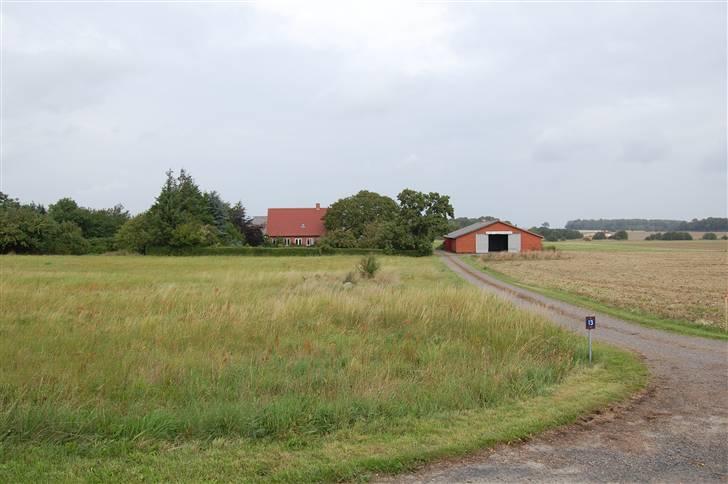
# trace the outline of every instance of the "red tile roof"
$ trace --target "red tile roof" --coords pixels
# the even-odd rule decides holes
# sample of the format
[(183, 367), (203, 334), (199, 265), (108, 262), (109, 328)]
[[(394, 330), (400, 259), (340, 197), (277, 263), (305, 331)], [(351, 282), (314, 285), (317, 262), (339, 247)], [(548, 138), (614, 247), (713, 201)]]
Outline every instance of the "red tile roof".
[(311, 237), (317, 237), (322, 236), (325, 232), (325, 228), (322, 220), (328, 208), (269, 208), (268, 213), (267, 226), (266, 230), (269, 237), (292, 237), (296, 236)]

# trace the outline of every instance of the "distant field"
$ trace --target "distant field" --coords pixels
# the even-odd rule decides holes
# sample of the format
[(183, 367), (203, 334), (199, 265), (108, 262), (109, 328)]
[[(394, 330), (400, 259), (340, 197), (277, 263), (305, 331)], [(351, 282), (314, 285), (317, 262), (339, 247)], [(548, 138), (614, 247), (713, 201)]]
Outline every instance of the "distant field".
[(623, 315), (647, 322), (663, 323), (705, 330), (728, 335), (728, 315), (726, 311), (728, 288), (726, 241), (579, 241), (548, 244), (562, 250), (562, 257), (552, 260), (492, 260), (476, 263), (522, 283), (583, 298), (583, 302), (593, 301), (623, 311)]
[(462, 283), (435, 258), (383, 257), (383, 271), (373, 280), (346, 287), (341, 282), (359, 258), (346, 256), (296, 258), (87, 256), (79, 257), (7, 256), (0, 258), (0, 362), (0, 481), (294, 481), (362, 479), (374, 472), (396, 472), (440, 456), (456, 455), (498, 442), (517, 439), (561, 423), (628, 394), (644, 382), (644, 368), (626, 353), (603, 347), (593, 368), (586, 365), (584, 339)]
[(571, 251), (610, 252), (614, 251), (625, 252), (636, 252), (640, 251), (657, 252), (671, 252), (680, 251), (693, 252), (697, 251), (702, 252), (725, 252), (728, 248), (728, 241), (723, 240), (705, 241), (701, 240), (683, 241), (657, 241), (635, 240), (622, 241), (618, 240), (594, 240), (590, 241), (576, 240), (577, 241), (553, 242), (544, 242), (544, 247), (552, 246), (560, 250)]

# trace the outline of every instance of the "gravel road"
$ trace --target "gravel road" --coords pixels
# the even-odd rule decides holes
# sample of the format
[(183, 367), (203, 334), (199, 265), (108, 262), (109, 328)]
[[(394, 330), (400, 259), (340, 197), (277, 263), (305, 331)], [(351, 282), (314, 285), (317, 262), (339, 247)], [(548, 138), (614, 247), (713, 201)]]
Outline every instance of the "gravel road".
[[(394, 477), (387, 482), (585, 482), (589, 481), (630, 482), (638, 481), (673, 482), (728, 482), (728, 342), (687, 336), (655, 330), (597, 313), (597, 328), (593, 334), (595, 339), (637, 352), (643, 357), (651, 371), (651, 384), (645, 394), (627, 404), (566, 427), (545, 433), (526, 443), (498, 446), (458, 461), (441, 462), (424, 468), (413, 474)], [(447, 266), (473, 284), (507, 299), (522, 308), (542, 314), (561, 326), (584, 333), (584, 316), (590, 311), (509, 285), (471, 268), (455, 256), (441, 253)]]

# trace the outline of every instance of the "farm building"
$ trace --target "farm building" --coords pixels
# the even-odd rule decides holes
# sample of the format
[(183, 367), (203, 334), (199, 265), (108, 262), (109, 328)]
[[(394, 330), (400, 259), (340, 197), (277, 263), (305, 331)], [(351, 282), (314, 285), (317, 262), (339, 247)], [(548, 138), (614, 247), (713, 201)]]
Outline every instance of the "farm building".
[(266, 223), (266, 235), (275, 243), (287, 246), (314, 246), (318, 239), (325, 234), (323, 218), (328, 208), (322, 208), (318, 202), (314, 208), (269, 208)]
[(479, 222), (457, 230), (445, 235), (444, 246), (446, 251), (458, 253), (481, 253), (505, 251), (512, 252), (518, 252), (542, 249), (542, 236), (538, 234), (525, 230), (508, 223), (496, 220), (492, 221)]

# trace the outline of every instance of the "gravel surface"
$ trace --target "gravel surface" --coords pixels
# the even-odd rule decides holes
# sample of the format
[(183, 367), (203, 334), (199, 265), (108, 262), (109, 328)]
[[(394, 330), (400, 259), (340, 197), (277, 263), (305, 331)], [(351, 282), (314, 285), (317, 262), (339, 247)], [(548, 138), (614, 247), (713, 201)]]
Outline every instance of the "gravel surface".
[[(593, 333), (594, 339), (637, 352), (643, 357), (651, 371), (651, 382), (647, 391), (631, 401), (566, 427), (545, 433), (526, 443), (498, 446), (460, 460), (442, 462), (428, 466), (413, 474), (387, 478), (386, 482), (577, 482), (595, 481), (624, 482), (645, 481), (668, 482), (728, 482), (728, 342), (687, 336), (655, 330), (597, 313), (597, 328)], [(593, 312), (506, 284), (470, 267), (455, 256), (441, 253), (446, 264), (465, 279), (488, 291), (510, 300), (520, 307), (542, 314), (561, 326), (584, 333), (584, 316)]]

